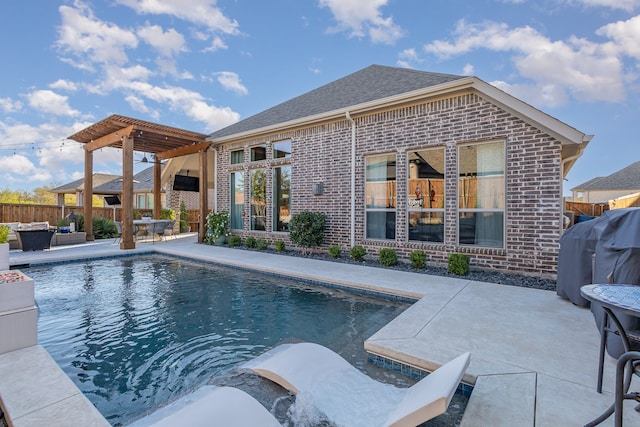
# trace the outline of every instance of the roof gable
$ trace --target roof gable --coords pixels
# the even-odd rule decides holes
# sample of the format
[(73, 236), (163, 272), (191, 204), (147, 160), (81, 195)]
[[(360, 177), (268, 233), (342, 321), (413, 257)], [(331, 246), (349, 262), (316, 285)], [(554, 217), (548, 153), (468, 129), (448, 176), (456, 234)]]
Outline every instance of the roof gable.
[(208, 139), (214, 139), (254, 130), (307, 117), (315, 116), (324, 113), (430, 87), (465, 78), (465, 76), (459, 76), (377, 65), (372, 65), (368, 67), (282, 103), (234, 124), (210, 134)]

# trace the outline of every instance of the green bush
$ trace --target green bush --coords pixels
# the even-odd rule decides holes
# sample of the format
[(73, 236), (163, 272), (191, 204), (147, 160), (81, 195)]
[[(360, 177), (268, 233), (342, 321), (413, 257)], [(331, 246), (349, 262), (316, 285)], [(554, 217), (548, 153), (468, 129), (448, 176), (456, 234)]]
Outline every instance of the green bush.
[(379, 260), (380, 264), (387, 267), (396, 265), (398, 262), (398, 258), (397, 254), (395, 250), (390, 248), (384, 248), (379, 251)]
[(459, 275), (464, 275), (468, 274), (469, 270), (469, 256), (462, 254), (454, 253), (449, 255), (448, 260), (448, 270), (454, 274)]
[(96, 239), (103, 239), (114, 238), (118, 236), (117, 229), (115, 223), (111, 220), (100, 217), (94, 217), (92, 221), (93, 229), (93, 233)]
[(175, 211), (171, 209), (167, 209), (161, 208), (160, 219), (167, 220), (175, 220), (176, 218)]
[(426, 255), (424, 251), (422, 250), (415, 250), (410, 253), (410, 257), (409, 257), (411, 265), (411, 268), (416, 269), (424, 269), (426, 266)]
[(280, 240), (276, 241), (274, 246), (276, 252), (284, 252), (285, 250), (285, 243), (283, 240)]
[(8, 243), (8, 236), (10, 231), (10, 227), (7, 225), (0, 225), (0, 243)]
[(341, 247), (338, 245), (332, 245), (328, 247), (328, 253), (330, 257), (335, 259), (340, 258), (341, 254)]
[(265, 239), (257, 239), (256, 242), (256, 248), (259, 250), (265, 250), (269, 248), (269, 241)]
[(256, 248), (257, 242), (255, 237), (250, 236), (246, 238), (245, 243), (245, 244), (247, 248)]
[(317, 246), (323, 243), (324, 239), (324, 232), (326, 221), (326, 215), (320, 212), (303, 211), (292, 216), (289, 225), (290, 238), (293, 243), (301, 247), (303, 254), (311, 252), (313, 247)]
[(351, 248), (350, 249), (349, 253), (351, 258), (356, 261), (362, 261), (366, 254), (367, 253), (365, 248), (361, 246), (355, 246)]
[(242, 244), (242, 240), (240, 236), (232, 235), (233, 236), (229, 236), (228, 241), (227, 243), (229, 247), (236, 247), (241, 245)]
[(186, 205), (184, 201), (181, 201), (180, 206), (180, 217), (179, 221), (180, 233), (186, 232), (187, 231), (189, 227), (188, 222), (188, 212), (186, 208)]

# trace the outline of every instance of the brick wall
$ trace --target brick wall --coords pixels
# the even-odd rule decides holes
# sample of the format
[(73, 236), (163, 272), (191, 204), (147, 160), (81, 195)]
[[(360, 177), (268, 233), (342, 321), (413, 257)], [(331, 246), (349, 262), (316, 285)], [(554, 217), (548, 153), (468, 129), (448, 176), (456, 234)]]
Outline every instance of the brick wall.
[[(374, 256), (381, 247), (394, 247), (404, 259), (414, 249), (424, 249), (431, 263), (445, 263), (449, 254), (456, 252), (470, 254), (472, 266), (538, 275), (553, 276), (556, 272), (560, 233), (561, 191), (561, 143), (474, 93), (468, 93), (451, 97), (356, 117), (356, 218), (355, 241)], [(348, 250), (350, 243), (351, 169), (351, 123), (345, 119), (339, 121), (267, 136), (217, 147), (218, 163), (217, 177), (219, 209), (229, 209), (229, 172), (248, 171), (258, 167), (267, 169), (267, 232), (249, 232), (249, 174), (245, 178), (245, 235), (257, 235), (274, 240), (286, 238), (286, 233), (271, 233), (272, 167), (281, 164), (292, 164), (291, 203), (292, 214), (305, 210), (320, 211), (327, 213), (326, 245), (337, 244)], [(505, 140), (506, 160), (506, 224), (504, 248), (486, 248), (457, 245), (457, 148), (461, 143)], [(407, 220), (407, 150), (444, 146), (446, 162), (445, 244), (408, 241)], [(384, 153), (396, 154), (397, 199), (396, 236), (395, 241), (365, 240), (365, 156)], [(245, 149), (245, 160), (250, 158), (250, 146), (267, 143), (267, 160), (230, 166), (230, 151)], [(292, 140), (292, 155), (290, 159), (271, 159), (271, 142), (288, 138)], [(312, 185), (317, 182), (324, 183), (324, 195), (313, 196)]]

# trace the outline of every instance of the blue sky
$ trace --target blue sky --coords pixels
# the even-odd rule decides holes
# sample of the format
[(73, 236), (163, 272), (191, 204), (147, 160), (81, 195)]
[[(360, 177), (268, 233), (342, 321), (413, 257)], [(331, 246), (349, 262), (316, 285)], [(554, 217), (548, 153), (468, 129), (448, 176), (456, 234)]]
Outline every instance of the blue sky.
[[(213, 131), (372, 64), (403, 67), (461, 75), (475, 75), (595, 138), (567, 177), (565, 191), (594, 177), (608, 175), (640, 159), (640, 143), (637, 128), (640, 117), (640, 0), (276, 0), (268, 1), (218, 0), (8, 0), (3, 2), (3, 24), (0, 28), (0, 78), (0, 188), (26, 190), (45, 185), (59, 185), (84, 176), (82, 147), (66, 137), (114, 113), (204, 133)], [(121, 174), (120, 151), (106, 148), (95, 156), (94, 171)]]

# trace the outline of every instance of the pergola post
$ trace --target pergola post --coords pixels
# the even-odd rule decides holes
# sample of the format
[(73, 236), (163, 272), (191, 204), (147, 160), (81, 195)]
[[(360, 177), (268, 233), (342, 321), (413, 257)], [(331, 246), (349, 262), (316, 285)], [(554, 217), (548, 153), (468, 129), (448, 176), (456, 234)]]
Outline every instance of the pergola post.
[(153, 194), (154, 199), (153, 208), (153, 215), (154, 219), (161, 219), (161, 185), (160, 187), (161, 179), (161, 162), (156, 159), (154, 163)]
[(198, 242), (202, 243), (206, 234), (206, 219), (208, 212), (208, 166), (207, 151), (206, 148), (199, 151), (199, 161), (200, 165), (199, 169), (199, 202), (200, 206)]
[(84, 157), (84, 180), (83, 203), (84, 225), (84, 230), (86, 234), (86, 241), (94, 241), (95, 237), (93, 233), (92, 209), (93, 189), (93, 152), (85, 146)]
[(135, 244), (133, 237), (133, 161), (134, 157), (133, 154), (134, 142), (133, 137), (128, 136), (124, 136), (122, 140), (122, 166), (123, 170), (122, 177), (122, 198), (121, 202), (122, 206), (122, 235), (120, 249), (135, 249)]

